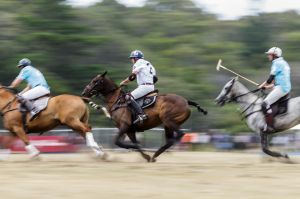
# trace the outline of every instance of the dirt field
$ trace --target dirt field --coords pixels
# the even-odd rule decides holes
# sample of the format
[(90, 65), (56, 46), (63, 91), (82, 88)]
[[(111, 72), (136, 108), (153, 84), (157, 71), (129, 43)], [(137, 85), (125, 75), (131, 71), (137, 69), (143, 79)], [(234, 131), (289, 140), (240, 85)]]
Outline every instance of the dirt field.
[[(41, 154), (42, 160), (38, 161), (28, 161), (27, 155), (12, 155), (4, 161), (0, 162), (1, 175), (0, 198), (5, 199), (54, 199), (58, 198), (87, 199), (110, 199), (114, 198), (127, 199), (144, 198), (175, 199), (255, 199), (283, 199), (300, 198), (300, 164), (288, 164), (262, 161), (262, 156), (257, 154), (210, 152), (171, 152), (163, 155), (159, 158), (157, 163), (144, 163), (137, 153), (132, 152), (128, 153), (110, 153), (111, 162), (105, 162), (97, 161), (88, 154)], [(300, 157), (291, 157), (300, 163)]]

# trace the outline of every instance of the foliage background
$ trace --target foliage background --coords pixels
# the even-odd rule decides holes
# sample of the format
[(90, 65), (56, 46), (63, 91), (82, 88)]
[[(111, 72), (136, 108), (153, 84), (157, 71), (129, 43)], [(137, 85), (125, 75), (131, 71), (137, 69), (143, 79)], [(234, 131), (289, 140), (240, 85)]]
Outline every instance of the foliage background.
[[(139, 49), (143, 51), (146, 57), (156, 68), (159, 78), (157, 86), (161, 93), (176, 93), (198, 102), (210, 112), (206, 118), (194, 110), (192, 116), (184, 127), (199, 131), (214, 128), (221, 128), (231, 132), (249, 131), (247, 126), (242, 122), (236, 109), (238, 105), (231, 105), (221, 108), (214, 105), (214, 99), (225, 83), (233, 76), (225, 71), (218, 73), (215, 68), (219, 58), (223, 59), (224, 65), (258, 82), (262, 82), (267, 78), (270, 68), (270, 64), (263, 53), (272, 46), (280, 46), (284, 51), (284, 56), (290, 63), (292, 70), (293, 87), (292, 96), (300, 95), (299, 80), (298, 59), (300, 40), (300, 17), (296, 12), (272, 13), (261, 13), (256, 16), (249, 16), (233, 21), (220, 21), (214, 15), (205, 13), (188, 0), (148, 0), (144, 7), (126, 7), (113, 0), (106, 0), (93, 6), (85, 8), (73, 8), (61, 0), (0, 0), (0, 55), (1, 63), (0, 70), (1, 84), (8, 85), (20, 71), (15, 67), (18, 60), (24, 57), (30, 58), (35, 66), (43, 72), (51, 87), (53, 95), (65, 93), (80, 95), (84, 87), (94, 76), (107, 70), (110, 76), (118, 83), (130, 74), (131, 65), (127, 57), (132, 50)], [(91, 122), (93, 126), (113, 126), (112, 122), (108, 120), (101, 114), (92, 111)], [(126, 89), (131, 90), (136, 86), (134, 82)], [(254, 88), (245, 82), (250, 89)]]

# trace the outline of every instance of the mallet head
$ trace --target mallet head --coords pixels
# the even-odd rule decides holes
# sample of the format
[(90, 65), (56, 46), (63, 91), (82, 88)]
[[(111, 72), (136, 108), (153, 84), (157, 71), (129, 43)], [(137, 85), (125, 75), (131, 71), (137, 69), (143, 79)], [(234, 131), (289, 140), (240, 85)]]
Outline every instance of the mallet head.
[(219, 59), (216, 69), (218, 72), (220, 69), (220, 68), (222, 61), (223, 60)]

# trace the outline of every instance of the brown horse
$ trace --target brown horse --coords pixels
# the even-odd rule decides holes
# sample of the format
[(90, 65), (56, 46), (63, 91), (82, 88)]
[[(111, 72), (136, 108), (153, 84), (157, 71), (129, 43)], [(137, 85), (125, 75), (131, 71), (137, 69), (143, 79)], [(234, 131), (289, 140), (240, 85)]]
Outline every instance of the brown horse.
[[(189, 118), (190, 114), (189, 105), (197, 106), (198, 110), (206, 114), (207, 112), (202, 109), (197, 103), (189, 101), (182, 97), (174, 94), (159, 95), (154, 106), (145, 109), (145, 113), (148, 115), (148, 119), (143, 122), (145, 123), (134, 125), (132, 124), (133, 118), (131, 110), (127, 105), (125, 98), (126, 93), (109, 78), (107, 77), (105, 72), (104, 74), (96, 76), (86, 87), (81, 95), (89, 98), (99, 94), (103, 95), (106, 101), (106, 106), (111, 115), (111, 117), (119, 131), (114, 143), (120, 147), (129, 149), (130, 148), (138, 150), (147, 161), (155, 162), (157, 157), (176, 142), (180, 140), (184, 134), (180, 129), (180, 126)], [(144, 153), (136, 139), (136, 131), (145, 131), (161, 124), (163, 124), (165, 131), (166, 144), (156, 151), (152, 158), (148, 155)], [(125, 135), (127, 135), (132, 142), (132, 143), (124, 143)]]
[[(50, 98), (47, 108), (43, 111), (40, 114), (35, 120), (31, 121), (27, 120), (27, 129), (26, 127), (28, 133), (39, 132), (44, 132), (52, 129), (59, 125), (65, 125), (76, 131), (81, 135), (86, 138), (87, 145), (93, 149), (97, 156), (102, 156), (105, 154), (102, 150), (94, 140), (93, 135), (91, 132), (91, 129), (88, 123), (89, 115), (89, 111), (87, 107), (82, 98), (78, 96), (68, 95), (65, 94)], [(19, 109), (20, 104), (17, 99), (15, 90), (8, 87), (2, 86), (0, 84), (0, 112), (3, 118), (4, 127), (11, 132), (16, 135), (25, 143), (25, 147), (27, 151), (31, 157), (35, 157), (39, 155), (39, 151), (32, 145), (30, 143), (23, 124), (22, 115)]]

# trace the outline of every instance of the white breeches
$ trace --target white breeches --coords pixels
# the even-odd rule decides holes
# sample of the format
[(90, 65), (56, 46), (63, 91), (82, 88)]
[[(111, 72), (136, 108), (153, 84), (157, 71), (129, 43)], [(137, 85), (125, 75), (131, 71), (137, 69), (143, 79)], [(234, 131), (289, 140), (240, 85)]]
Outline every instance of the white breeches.
[(26, 99), (31, 100), (35, 99), (47, 94), (51, 94), (50, 93), (49, 89), (46, 88), (42, 86), (38, 86), (36, 87), (35, 87), (25, 92), (26, 93), (21, 94), (22, 97)]
[(134, 99), (137, 99), (144, 96), (145, 95), (153, 91), (154, 91), (154, 85), (139, 85), (136, 89), (131, 92), (131, 96), (132, 95)]
[(282, 97), (286, 95), (288, 93), (283, 92), (283, 91), (280, 86), (275, 86), (274, 88), (268, 95), (264, 100), (265, 103), (269, 106), (270, 106), (277, 101)]

